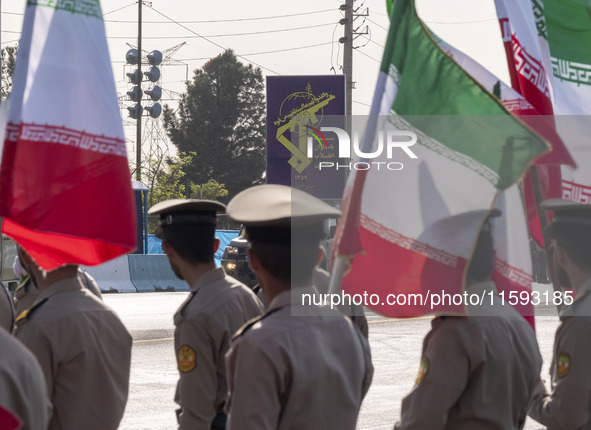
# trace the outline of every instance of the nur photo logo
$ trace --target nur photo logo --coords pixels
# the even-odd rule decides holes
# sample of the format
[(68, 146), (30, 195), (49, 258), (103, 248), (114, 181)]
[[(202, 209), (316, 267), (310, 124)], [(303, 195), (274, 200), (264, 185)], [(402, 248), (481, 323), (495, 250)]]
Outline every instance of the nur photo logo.
[[(353, 140), (344, 129), (337, 127), (323, 127), (319, 129), (306, 125), (306, 156), (312, 160), (321, 159), (323, 154), (316, 154), (314, 150), (321, 151), (328, 149), (334, 149), (336, 145), (332, 144), (334, 140), (338, 149), (338, 158), (344, 160), (343, 164), (333, 161), (319, 161), (314, 165), (320, 170), (333, 169), (366, 170), (373, 169), (402, 170), (404, 166), (402, 162), (393, 160), (394, 156), (400, 154), (400, 150), (408, 157), (412, 159), (418, 158), (410, 147), (417, 143), (417, 136), (414, 132), (402, 130), (383, 130), (375, 136), (376, 141), (370, 152), (362, 151), (360, 143), (360, 133), (352, 132)], [(358, 161), (345, 162), (351, 158), (351, 147)], [(372, 161), (379, 158), (381, 161)], [(331, 146), (328, 142), (331, 141)]]

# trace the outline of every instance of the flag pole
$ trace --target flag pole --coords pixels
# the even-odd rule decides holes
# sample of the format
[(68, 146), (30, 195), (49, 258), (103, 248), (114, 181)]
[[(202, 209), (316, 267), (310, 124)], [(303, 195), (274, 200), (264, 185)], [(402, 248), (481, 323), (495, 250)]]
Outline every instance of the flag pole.
[(336, 256), (331, 274), (328, 290), (328, 294), (333, 295), (331, 294), (336, 294), (339, 292), (342, 279), (344, 274), (344, 270), (346, 266), (346, 259), (341, 256)]
[[(537, 168), (536, 166), (531, 166), (529, 169), (530, 178), (532, 185), (532, 190), (534, 195), (534, 199), (542, 233), (545, 253), (546, 263), (554, 291), (562, 292), (561, 287), (558, 283), (557, 270), (554, 259), (550, 257), (548, 251), (550, 248), (550, 240), (546, 233), (546, 227), (549, 225), (546, 213), (541, 207), (541, 203), (544, 199)], [(563, 306), (562, 303), (557, 304), (557, 311), (560, 312)]]

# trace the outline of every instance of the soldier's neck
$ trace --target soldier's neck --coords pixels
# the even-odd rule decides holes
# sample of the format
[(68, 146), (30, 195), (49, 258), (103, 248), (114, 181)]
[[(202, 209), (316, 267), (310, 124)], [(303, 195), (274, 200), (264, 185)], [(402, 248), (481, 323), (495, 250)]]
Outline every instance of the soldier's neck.
[(72, 265), (66, 265), (51, 271), (44, 271), (38, 268), (32, 269), (33, 273), (33, 277), (35, 281), (35, 286), (41, 291), (45, 290), (55, 283), (61, 280), (76, 277), (77, 275), (78, 266)]
[(196, 283), (200, 276), (216, 267), (214, 261), (207, 263), (200, 263), (193, 265), (186, 265), (183, 269), (183, 279), (188, 283), (190, 287)]

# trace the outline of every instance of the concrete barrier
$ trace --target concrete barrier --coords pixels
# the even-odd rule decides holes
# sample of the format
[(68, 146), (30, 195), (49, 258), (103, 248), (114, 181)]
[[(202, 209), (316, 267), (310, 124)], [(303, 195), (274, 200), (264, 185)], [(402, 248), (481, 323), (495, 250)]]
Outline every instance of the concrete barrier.
[(137, 290), (131, 280), (130, 271), (130, 266), (128, 260), (129, 255), (125, 255), (97, 266), (81, 266), (83, 270), (90, 274), (97, 282), (102, 292), (113, 293), (135, 293)]
[(129, 260), (129, 269), (132, 283), (139, 292), (170, 291), (190, 291), (189, 287), (187, 283), (177, 278), (172, 271), (166, 255), (146, 255), (132, 254), (128, 256)]

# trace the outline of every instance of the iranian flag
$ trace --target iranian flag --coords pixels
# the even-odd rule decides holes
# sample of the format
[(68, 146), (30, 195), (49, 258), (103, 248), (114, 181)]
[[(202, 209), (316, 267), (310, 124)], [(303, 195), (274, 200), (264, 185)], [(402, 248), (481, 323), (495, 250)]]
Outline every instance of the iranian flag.
[(49, 270), (66, 263), (95, 265), (129, 252), (136, 247), (134, 206), (124, 136), (99, 0), (66, 2), (28, 0), (17, 58), (3, 149), (0, 176), (0, 213), (4, 218), (2, 232), (12, 237), (28, 251), (42, 267)]
[[(552, 83), (550, 71), (551, 67), (547, 41), (544, 33), (538, 23), (543, 22), (543, 12), (540, 8), (541, 2), (517, 2), (502, 0), (494, 0), (502, 35), (512, 87), (530, 102), (535, 111), (523, 113), (527, 115), (546, 115), (538, 120), (547, 119), (551, 127), (555, 129), (554, 111), (551, 97)], [(561, 159), (544, 157), (539, 162), (540, 166), (536, 167), (542, 194), (544, 199), (562, 197), (561, 174), (560, 164), (566, 164), (575, 167), (573, 159)], [(537, 243), (543, 247), (544, 243), (541, 228), (541, 223), (537, 212), (531, 175), (527, 174), (524, 179), (524, 195), (530, 231)], [(561, 142), (560, 146), (554, 144), (554, 154), (559, 150), (566, 151)]]
[(577, 169), (562, 167), (563, 198), (591, 205), (591, 145), (589, 141), (591, 134), (591, 52), (591, 4), (578, 0), (540, 0), (531, 3), (536, 19), (536, 28), (541, 36), (546, 39), (549, 46), (554, 100), (554, 112), (557, 116), (557, 127), (559, 132), (578, 165)]
[[(451, 296), (464, 293), (465, 273), (478, 235), (491, 209), (496, 206), (504, 210), (505, 218), (494, 221), (497, 254), (495, 277), (496, 289), (530, 293), (531, 287), (531, 264), (525, 224), (518, 191), (514, 185), (535, 158), (549, 151), (550, 147), (529, 125), (510, 113), (499, 98), (485, 89), (488, 85), (498, 94), (503, 87), (508, 95), (511, 91), (470, 59), (437, 39), (418, 17), (413, 0), (397, 0), (391, 18), (391, 24), (372, 108), (372, 115), (380, 115), (366, 131), (363, 152), (375, 150), (384, 129), (412, 130), (417, 135), (417, 143), (410, 147), (417, 158), (405, 158), (402, 170), (368, 169), (352, 174), (344, 194), (343, 215), (335, 240), (336, 255), (349, 263), (341, 284), (343, 291), (352, 294), (372, 293), (381, 298), (370, 307), (380, 313), (391, 316), (416, 316), (431, 313), (464, 314), (464, 304), (442, 299), (445, 293)], [(388, 294), (402, 295), (406, 302), (387, 303)], [(458, 63), (472, 66), (479, 76), (478, 81)], [(524, 315), (534, 315), (530, 304), (518, 310)]]

